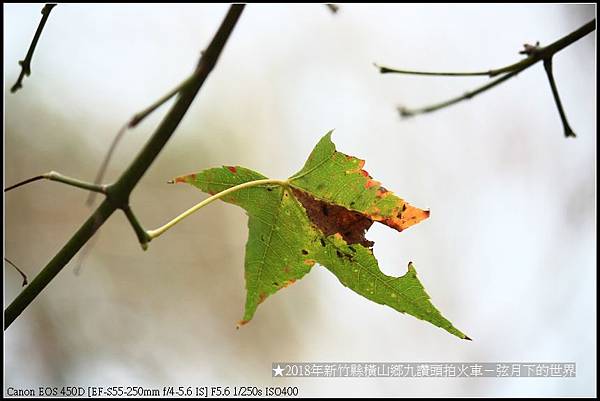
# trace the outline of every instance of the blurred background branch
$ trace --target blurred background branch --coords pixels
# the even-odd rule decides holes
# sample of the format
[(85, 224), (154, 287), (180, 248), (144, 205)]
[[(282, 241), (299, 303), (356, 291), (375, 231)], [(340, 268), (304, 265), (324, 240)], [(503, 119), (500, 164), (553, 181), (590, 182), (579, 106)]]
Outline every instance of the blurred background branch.
[[(229, 10), (217, 32), (206, 50), (202, 55), (194, 72), (193, 77), (184, 88), (179, 91), (177, 100), (149, 140), (133, 161), (114, 184), (106, 186), (106, 198), (95, 211), (47, 265), (4, 311), (5, 321), (4, 325), (5, 331), (21, 313), (53, 279), (104, 223), (116, 209), (123, 209), (130, 221), (135, 220), (129, 206), (129, 196), (139, 181), (161, 151), (187, 112), (193, 100), (217, 62), (225, 45), (239, 18), (245, 6), (236, 4), (230, 6)], [(138, 236), (141, 229), (138, 223), (134, 228)]]
[[(110, 147), (103, 160), (93, 183), (98, 184), (102, 181), (108, 165), (117, 146), (127, 130), (134, 128), (153, 112), (174, 96), (194, 79), (194, 75), (192, 75), (179, 84), (179, 85), (163, 96), (151, 105), (143, 110), (137, 113), (118, 131), (112, 142)], [(86, 202), (88, 206), (92, 206), (95, 199), (95, 193), (91, 191)]]

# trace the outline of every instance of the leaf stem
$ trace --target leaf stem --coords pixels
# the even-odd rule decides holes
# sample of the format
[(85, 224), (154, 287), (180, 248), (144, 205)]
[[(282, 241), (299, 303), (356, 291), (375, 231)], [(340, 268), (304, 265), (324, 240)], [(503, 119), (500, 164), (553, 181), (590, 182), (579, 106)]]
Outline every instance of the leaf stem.
[(195, 205), (172, 220), (159, 228), (153, 230), (145, 231), (150, 240), (159, 236), (168, 230), (187, 217), (214, 201), (239, 190), (258, 186), (271, 184), (286, 187), (290, 184), (288, 180), (272, 179), (261, 179), (247, 182), (231, 187), (212, 196)]

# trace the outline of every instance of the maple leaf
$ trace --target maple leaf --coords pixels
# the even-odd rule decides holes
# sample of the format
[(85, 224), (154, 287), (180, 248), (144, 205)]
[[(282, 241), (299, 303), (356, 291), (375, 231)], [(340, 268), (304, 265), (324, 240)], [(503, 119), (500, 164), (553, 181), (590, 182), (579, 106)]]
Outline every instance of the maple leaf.
[[(414, 207), (384, 188), (363, 169), (364, 161), (337, 151), (329, 133), (321, 139), (312, 152), (302, 170), (285, 181), (246, 187), (225, 195), (220, 199), (244, 208), (248, 215), (249, 237), (246, 245), (245, 274), (247, 293), (244, 317), (238, 324), (243, 325), (251, 320), (258, 306), (271, 295), (306, 275), (317, 262), (335, 275), (343, 285), (370, 300), (427, 321), (463, 339), (470, 339), (450, 323), (432, 304), (417, 276), (414, 266), (409, 262), (407, 273), (400, 277), (391, 277), (381, 272), (372, 249), (374, 243), (365, 239), (365, 233), (374, 222), (382, 223), (400, 232), (428, 217), (430, 212)], [(240, 166), (224, 166), (178, 177), (173, 181), (187, 183), (213, 195), (245, 183), (267, 179), (263, 175)]]

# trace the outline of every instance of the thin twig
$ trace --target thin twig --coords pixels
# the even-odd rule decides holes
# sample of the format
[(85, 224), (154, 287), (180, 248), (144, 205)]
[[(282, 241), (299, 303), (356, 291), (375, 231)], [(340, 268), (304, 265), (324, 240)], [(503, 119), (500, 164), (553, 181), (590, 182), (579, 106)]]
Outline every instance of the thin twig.
[(43, 175), (39, 175), (39, 176), (32, 177), (28, 179), (22, 181), (18, 183), (8, 187), (4, 189), (4, 192), (7, 192), (11, 190), (35, 181), (47, 178)]
[(122, 209), (133, 228), (137, 236), (141, 246), (143, 250), (147, 250), (148, 244), (152, 239), (143, 228), (134, 214), (129, 205), (125, 206)]
[(21, 67), (21, 71), (18, 78), (16, 82), (11, 89), (11, 93), (15, 92), (22, 87), (22, 82), (25, 76), (29, 76), (31, 73), (31, 63), (36, 46), (51, 11), (57, 4), (46, 4), (41, 11), (42, 17), (39, 24), (24, 60), (20, 60), (19, 64)]
[(569, 124), (560, 99), (558, 91), (553, 74), (552, 65), (552, 56), (544, 60), (544, 68), (547, 74), (548, 78), (552, 91), (553, 95), (561, 120), (564, 130), (565, 137), (576, 137), (576, 135), (571, 128)]
[(468, 72), (432, 72), (409, 70), (400, 70), (378, 65), (377, 63), (373, 63), (375, 67), (379, 69), (381, 74), (392, 73), (410, 75), (433, 76), (467, 77), (476, 76), (484, 76), (493, 77), (504, 73), (513, 71), (522, 67), (523, 62), (518, 62), (501, 68), (484, 71)]
[(398, 110), (403, 118), (411, 117), (420, 114), (432, 112), (472, 98), (494, 87), (518, 74), (520, 71), (513, 71), (482, 86), (471, 91), (469, 91), (462, 95), (442, 102), (425, 107), (416, 109), (410, 109), (403, 107), (399, 107)]
[(573, 32), (545, 47), (539, 48), (539, 41), (536, 46), (525, 44), (523, 50), (518, 53), (528, 55), (529, 57), (512, 64), (499, 68), (485, 71), (467, 72), (431, 72), (411, 70), (398, 69), (382, 66), (376, 63), (373, 63), (375, 67), (379, 69), (381, 74), (392, 73), (412, 75), (435, 76), (452, 76), (457, 77), (480, 76), (485, 76), (492, 77), (517, 70), (523, 70), (528, 67), (549, 56), (551, 56), (560, 51), (569, 45), (595, 30), (596, 24), (596, 20), (594, 19)]
[(28, 284), (28, 280), (26, 275), (21, 269), (8, 259), (9, 258), (4, 257), (4, 260), (17, 270), (17, 271), (21, 276), (23, 280), (22, 283), (22, 287), (26, 286)]
[[(118, 144), (127, 130), (135, 127), (140, 123), (154, 111), (174, 96), (193, 79), (193, 75), (186, 79), (176, 87), (145, 109), (135, 114), (117, 133), (99, 169), (96, 177), (94, 183), (98, 185), (102, 182), (109, 163)], [(92, 206), (95, 200), (95, 193), (90, 193), (86, 202), (87, 206)]]
[[(384, 72), (396, 72), (405, 74), (409, 74), (441, 76), (463, 76), (486, 75), (492, 77), (500, 75), (503, 76), (485, 85), (465, 93), (466, 94), (432, 105), (415, 109), (410, 109), (400, 106), (399, 111), (402, 117), (410, 117), (419, 114), (432, 112), (472, 98), (494, 87), (528, 68), (542, 60), (546, 63), (555, 54), (571, 44), (597, 29), (595, 19), (560, 39), (545, 47), (539, 47), (539, 42), (534, 46), (525, 44), (525, 50), (519, 53), (529, 55), (525, 59), (511, 65), (498, 69), (485, 72), (460, 73), (438, 72), (428, 72), (401, 70), (388, 71), (390, 69), (376, 65), (378, 68), (387, 70)], [(573, 132), (568, 125), (564, 111), (560, 102), (554, 81), (549, 74), (550, 82), (565, 129), (565, 136), (574, 136)]]
[(107, 197), (72, 237), (21, 293), (15, 299), (4, 311), (4, 325), (5, 331), (24, 310), (56, 276), (113, 213), (117, 209), (126, 207), (131, 193), (147, 170), (164, 147), (186, 113), (201, 87), (216, 64), (245, 6), (241, 4), (232, 4), (229, 10), (213, 39), (198, 63), (193, 81), (180, 91), (176, 101), (146, 144), (132, 162), (115, 183), (107, 187)]
[(4, 192), (7, 192), (19, 187), (38, 180), (45, 179), (52, 181), (60, 182), (65, 184), (87, 190), (94, 192), (106, 194), (106, 186), (98, 185), (90, 183), (66, 176), (56, 172), (52, 171), (47, 173), (27, 179), (4, 189)]
[[(109, 163), (116, 148), (128, 127), (129, 123), (126, 123), (117, 133), (111, 144), (111, 145), (99, 169), (94, 182), (97, 185), (101, 183), (103, 179)], [(95, 201), (96, 195), (93, 191), (88, 196), (86, 203), (87, 206), (91, 207)]]

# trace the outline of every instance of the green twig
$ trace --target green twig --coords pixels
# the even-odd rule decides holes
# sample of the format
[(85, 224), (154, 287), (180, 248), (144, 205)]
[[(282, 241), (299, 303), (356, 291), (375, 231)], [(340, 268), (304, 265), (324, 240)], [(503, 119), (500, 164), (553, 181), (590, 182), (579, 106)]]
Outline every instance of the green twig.
[(4, 192), (7, 192), (32, 182), (43, 179), (60, 182), (68, 185), (91, 191), (93, 192), (106, 194), (106, 187), (102, 185), (98, 185), (79, 180), (74, 178), (68, 177), (56, 172), (52, 171), (47, 173), (27, 179), (4, 189)]
[(21, 66), (21, 71), (18, 78), (16, 82), (11, 89), (11, 93), (15, 92), (22, 87), (22, 82), (25, 76), (29, 76), (31, 73), (31, 63), (36, 46), (51, 11), (57, 4), (46, 4), (41, 11), (42, 17), (39, 24), (29, 48), (27, 53), (25, 59), (19, 61), (19, 65)]
[(115, 183), (106, 187), (107, 197), (81, 227), (23, 291), (16, 298), (4, 311), (4, 328), (8, 328), (23, 311), (41, 292), (85, 244), (118, 207), (122, 209), (127, 207), (130, 194), (167, 142), (188, 110), (193, 100), (217, 62), (221, 53), (245, 6), (240, 4), (232, 4), (222, 23), (207, 49), (203, 54), (196, 68), (193, 80), (179, 92), (176, 101), (146, 144), (129, 166)]
[(134, 229), (135, 232), (141, 245), (143, 250), (147, 250), (148, 245), (147, 244), (151, 241), (152, 237), (148, 235), (141, 225), (138, 220), (135, 216), (129, 205), (125, 206), (122, 209), (126, 216), (128, 220)]

